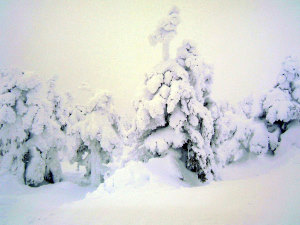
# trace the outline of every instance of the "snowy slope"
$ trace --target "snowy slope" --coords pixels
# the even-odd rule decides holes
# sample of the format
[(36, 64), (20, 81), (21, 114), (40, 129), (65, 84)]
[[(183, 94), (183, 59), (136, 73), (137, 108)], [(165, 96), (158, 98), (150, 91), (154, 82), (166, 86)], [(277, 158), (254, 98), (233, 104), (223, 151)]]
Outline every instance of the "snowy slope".
[(15, 224), (43, 224), (37, 220), (36, 220), (40, 215), (45, 214), (63, 204), (81, 199), (83, 199), (86, 193), (94, 189), (91, 187), (81, 187), (76, 184), (68, 182), (68, 181), (55, 184), (42, 186), (38, 188), (33, 188), (17, 183), (15, 177), (8, 175), (2, 175), (0, 178), (0, 225)]
[(175, 169), (181, 166), (175, 153), (161, 161), (154, 159), (147, 164), (137, 163), (130, 163), (124, 168), (119, 171), (104, 185), (100, 185), (97, 190), (91, 187), (82, 187), (67, 181), (52, 185), (43, 186), (38, 188), (30, 188), (19, 184), (11, 177), (1, 174), (0, 181), (0, 224), (297, 224), (300, 220), (300, 142), (299, 138), (300, 126), (296, 124), (284, 134), (281, 145), (275, 157), (264, 157), (252, 159), (232, 165), (224, 169), (221, 173), (223, 180), (206, 185), (198, 186), (194, 177), (188, 172), (183, 174)]

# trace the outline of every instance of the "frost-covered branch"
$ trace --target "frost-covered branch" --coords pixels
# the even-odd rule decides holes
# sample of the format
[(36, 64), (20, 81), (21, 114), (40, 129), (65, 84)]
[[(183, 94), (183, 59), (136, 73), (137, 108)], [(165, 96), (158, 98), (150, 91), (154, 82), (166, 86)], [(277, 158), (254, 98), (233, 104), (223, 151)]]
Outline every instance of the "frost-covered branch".
[(169, 49), (170, 41), (175, 37), (178, 24), (179, 24), (179, 11), (175, 6), (169, 13), (167, 18), (164, 19), (157, 28), (155, 32), (149, 37), (150, 42), (152, 45), (156, 45), (158, 43), (162, 43), (162, 52), (163, 60), (165, 61), (169, 59)]

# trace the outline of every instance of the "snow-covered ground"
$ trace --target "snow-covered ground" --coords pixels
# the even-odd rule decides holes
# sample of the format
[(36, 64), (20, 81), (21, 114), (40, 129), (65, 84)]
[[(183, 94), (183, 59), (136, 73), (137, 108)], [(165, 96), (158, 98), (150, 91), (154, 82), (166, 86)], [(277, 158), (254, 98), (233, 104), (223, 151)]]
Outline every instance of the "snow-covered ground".
[(205, 185), (200, 185), (192, 173), (182, 170), (183, 164), (178, 160), (178, 156), (175, 152), (164, 159), (151, 159), (146, 165), (139, 162), (130, 162), (126, 167), (119, 170), (103, 184), (98, 187), (84, 186), (69, 182), (71, 176), (78, 176), (83, 174), (65, 172), (65, 181), (51, 185), (46, 185), (36, 188), (31, 188), (17, 183), (15, 177), (4, 175), (0, 175), (0, 224), (121, 224), (241, 224), (300, 224), (300, 218), (300, 125), (294, 125), (283, 136), (281, 144), (275, 156), (262, 156), (258, 158), (251, 158), (244, 162), (235, 163), (220, 171), (221, 180)]

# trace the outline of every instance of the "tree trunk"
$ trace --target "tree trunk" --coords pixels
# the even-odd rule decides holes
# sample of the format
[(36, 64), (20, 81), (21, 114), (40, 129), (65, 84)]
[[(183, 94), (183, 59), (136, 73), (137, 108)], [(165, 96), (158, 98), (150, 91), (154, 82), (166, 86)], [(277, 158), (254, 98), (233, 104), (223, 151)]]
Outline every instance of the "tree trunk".
[(163, 60), (166, 61), (169, 59), (169, 43), (171, 42), (167, 41), (164, 41), (163, 44), (163, 50), (162, 48), (163, 53), (162, 51), (163, 56)]
[(101, 172), (100, 165), (101, 163), (99, 149), (98, 150), (94, 144), (91, 149), (91, 159), (90, 157), (91, 163), (91, 184), (94, 185), (99, 185), (101, 181)]

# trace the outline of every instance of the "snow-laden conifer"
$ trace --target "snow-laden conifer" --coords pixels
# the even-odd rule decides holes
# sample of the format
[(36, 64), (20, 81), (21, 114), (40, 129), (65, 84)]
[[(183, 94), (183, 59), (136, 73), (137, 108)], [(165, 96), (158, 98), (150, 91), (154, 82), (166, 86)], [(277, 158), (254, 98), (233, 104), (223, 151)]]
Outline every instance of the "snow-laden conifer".
[(274, 125), (278, 125), (282, 131), (285, 131), (289, 122), (300, 119), (300, 111), (299, 92), (300, 88), (299, 84), (300, 80), (299, 73), (299, 68), (297, 60), (291, 57), (287, 57), (283, 63), (281, 71), (278, 77), (278, 81), (274, 88), (272, 89), (264, 96), (262, 104), (263, 108), (263, 117), (270, 126)]
[(18, 71), (3, 71), (2, 69), (0, 80), (0, 145), (1, 169), (7, 171), (17, 174), (20, 179), (26, 184), (32, 186), (37, 186), (41, 184), (45, 181), (52, 182), (57, 182), (61, 180), (61, 172), (60, 163), (58, 157), (58, 151), (63, 148), (63, 142), (59, 126), (54, 117), (52, 106), (47, 98), (47, 87), (37, 75)]
[(206, 106), (209, 98), (212, 69), (202, 61), (194, 45), (187, 40), (178, 50), (176, 59), (164, 62), (156, 66), (153, 72), (146, 74), (144, 85), (143, 93), (137, 101), (135, 107), (137, 113), (136, 124), (137, 131), (140, 138), (141, 148), (144, 152), (154, 156), (162, 156), (168, 153), (169, 149), (176, 149), (182, 152), (182, 160), (186, 162), (186, 167), (192, 171), (196, 172), (202, 181), (211, 180), (215, 172), (214, 159), (210, 143), (213, 133), (213, 120), (210, 111)]
[(71, 157), (71, 162), (76, 162), (80, 165), (86, 167), (86, 173), (85, 175), (93, 185), (97, 185), (105, 179), (113, 170), (116, 159), (120, 153), (120, 145), (122, 141), (120, 137), (119, 124), (119, 118), (113, 108), (111, 95), (106, 92), (98, 92), (90, 100), (86, 106), (81, 108), (75, 107), (70, 117), (70, 124), (67, 133), (69, 139), (69, 146)]

